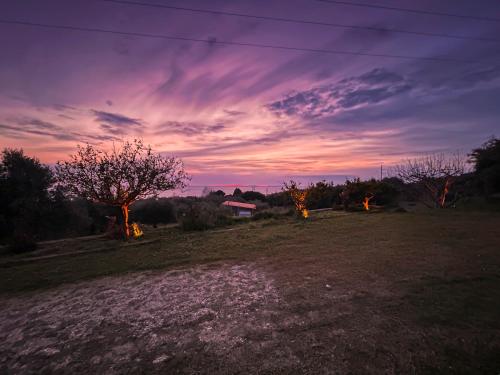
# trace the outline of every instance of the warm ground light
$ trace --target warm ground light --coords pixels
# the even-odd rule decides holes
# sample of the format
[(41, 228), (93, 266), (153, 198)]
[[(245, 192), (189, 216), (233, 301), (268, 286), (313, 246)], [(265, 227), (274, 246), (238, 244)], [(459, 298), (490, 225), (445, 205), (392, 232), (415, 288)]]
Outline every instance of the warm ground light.
[[(105, 370), (159, 373), (177, 370), (184, 372), (256, 373), (260, 371), (327, 373), (334, 362), (338, 372), (367, 373), (494, 373), (499, 367), (500, 255), (498, 248), (500, 217), (499, 213), (452, 210), (421, 213), (354, 213), (326, 212), (313, 214), (308, 221), (297, 221), (287, 218), (241, 224), (229, 228), (198, 233), (186, 233), (173, 226), (147, 229), (147, 239), (130, 243), (93, 238), (55, 241), (44, 244), (38, 255), (52, 255), (70, 251), (101, 250), (105, 251), (26, 262), (31, 255), (2, 257), (0, 320), (0, 371), (8, 366), (40, 373), (69, 367), (78, 372), (101, 372)], [(92, 334), (98, 326), (99, 336)]]

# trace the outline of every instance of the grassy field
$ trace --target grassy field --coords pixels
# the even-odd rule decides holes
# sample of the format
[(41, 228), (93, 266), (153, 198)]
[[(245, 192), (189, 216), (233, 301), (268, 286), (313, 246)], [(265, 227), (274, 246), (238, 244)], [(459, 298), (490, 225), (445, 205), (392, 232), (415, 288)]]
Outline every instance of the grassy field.
[[(200, 265), (214, 267), (230, 264), (253, 264), (270, 276), (286, 307), (275, 315), (277, 327), (269, 337), (247, 335), (249, 341), (275, 343), (284, 358), (298, 358), (298, 362), (276, 359), (274, 370), (326, 373), (333, 368), (343, 373), (498, 373), (500, 369), (500, 236), (500, 213), (438, 210), (423, 213), (355, 213), (321, 212), (302, 223), (288, 218), (247, 223), (217, 230), (195, 233), (181, 232), (177, 227), (147, 228), (145, 238), (126, 244), (101, 238), (55, 241), (43, 246), (43, 254), (100, 249), (104, 251), (1, 266), (0, 292), (7, 298), (34, 294), (60, 285), (112, 275), (121, 275), (144, 270), (191, 269)], [(246, 354), (237, 366), (224, 371), (257, 371), (251, 363), (259, 363), (263, 354), (255, 349), (256, 355)], [(185, 358), (196, 368), (221, 372), (210, 367), (213, 360), (204, 359), (193, 352)], [(172, 362), (169, 369), (182, 370), (184, 362)], [(19, 256), (1, 258), (3, 263), (27, 257)], [(295, 322), (283, 327), (285, 321)]]
[(302, 259), (312, 257), (320, 262), (334, 257), (338, 262), (353, 264), (361, 262), (360, 266), (367, 272), (417, 272), (422, 267), (430, 273), (435, 267), (442, 268), (443, 275), (451, 274), (456, 263), (471, 266), (465, 259), (475, 263), (481, 263), (484, 269), (500, 275), (497, 249), (500, 238), (500, 214), (488, 212), (475, 212), (432, 211), (418, 214), (398, 213), (362, 213), (324, 212), (316, 214), (308, 222), (300, 222), (290, 218), (247, 223), (220, 229), (202, 232), (183, 232), (176, 227), (145, 228), (146, 234), (144, 238), (125, 243), (96, 236), (92, 237), (54, 241), (43, 244), (37, 254), (18, 255), (0, 258), (0, 262), (8, 262), (53, 254), (92, 251), (98, 252), (68, 256), (5, 267), (1, 271), (0, 293), (8, 293), (49, 287), (68, 282), (141, 270), (169, 268), (216, 261), (269, 259), (269, 261), (288, 259)]

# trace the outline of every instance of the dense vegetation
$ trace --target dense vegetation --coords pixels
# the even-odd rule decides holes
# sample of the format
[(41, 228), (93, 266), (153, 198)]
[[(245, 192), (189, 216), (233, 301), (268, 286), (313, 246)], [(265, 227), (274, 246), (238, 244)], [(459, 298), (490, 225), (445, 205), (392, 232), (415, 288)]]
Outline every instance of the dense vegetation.
[[(109, 217), (120, 215), (119, 209), (68, 195), (54, 184), (53, 171), (35, 158), (25, 155), (22, 150), (4, 149), (0, 163), (0, 241), (11, 245), (11, 250), (17, 252), (34, 250), (37, 241), (102, 233), (106, 231)], [(285, 191), (267, 195), (254, 191), (242, 191), (237, 188), (232, 195), (226, 195), (221, 191), (210, 192), (203, 197), (154, 198), (139, 200), (130, 206), (130, 221), (154, 225), (180, 222), (182, 228), (188, 230), (202, 230), (235, 223), (229, 211), (220, 207), (224, 199), (257, 204), (258, 212), (253, 219), (267, 218), (287, 214), (293, 202), (289, 194)], [(422, 191), (418, 182), (406, 183), (395, 177), (378, 180), (361, 181), (357, 179), (337, 185), (323, 180), (307, 188), (306, 205), (308, 210), (327, 208), (354, 210), (361, 210), (364, 198), (369, 197), (371, 207), (398, 208), (402, 202), (418, 202)], [(453, 203), (461, 199), (472, 199), (476, 197), (496, 197), (500, 192), (500, 139), (492, 139), (470, 153), (470, 160), (473, 165), (473, 172), (457, 176), (447, 192), (447, 201)]]

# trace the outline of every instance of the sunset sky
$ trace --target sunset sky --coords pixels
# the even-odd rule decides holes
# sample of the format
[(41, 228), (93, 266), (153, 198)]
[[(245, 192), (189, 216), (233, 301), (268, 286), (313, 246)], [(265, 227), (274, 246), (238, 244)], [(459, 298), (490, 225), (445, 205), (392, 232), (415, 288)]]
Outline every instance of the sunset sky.
[[(46, 163), (53, 163), (73, 152), (78, 144), (88, 142), (106, 147), (122, 139), (141, 138), (159, 152), (182, 157), (195, 184), (247, 183), (252, 184), (276, 184), (286, 176), (338, 176), (342, 175), (377, 176), (381, 163), (388, 166), (404, 158), (427, 152), (462, 150), (466, 153), (500, 131), (500, 21), (414, 13), (309, 0), (230, 0), (195, 1), (146, 0), (142, 2), (218, 11), (377, 28), (372, 30), (284, 22), (92, 0), (0, 1), (0, 20), (28, 22), (209, 40), (209, 43), (0, 23), (0, 146), (21, 148)], [(377, 0), (375, 4), (500, 19), (499, 1), (442, 0), (438, 1)], [(367, 54), (362, 56), (218, 44), (222, 42), (248, 43)], [(397, 33), (379, 29), (394, 29), (468, 37), (461, 39)], [(392, 55), (450, 59), (442, 61), (371, 56)]]

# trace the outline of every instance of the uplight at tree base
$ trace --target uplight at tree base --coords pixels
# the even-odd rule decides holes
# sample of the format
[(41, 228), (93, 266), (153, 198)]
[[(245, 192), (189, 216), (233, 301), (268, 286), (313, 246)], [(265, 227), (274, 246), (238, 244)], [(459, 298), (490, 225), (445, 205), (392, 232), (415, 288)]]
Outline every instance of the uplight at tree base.
[(362, 203), (365, 210), (368, 211), (369, 211), (370, 207), (369, 209), (369, 201), (374, 197), (372, 196), (368, 197), (365, 197)]
[(451, 179), (449, 178), (445, 180), (445, 184), (444, 185), (443, 190), (440, 195), (439, 200), (439, 206), (442, 208), (444, 208), (446, 203), (446, 197), (449, 192), (449, 190), (451, 183)]
[(143, 231), (142, 231), (137, 223), (132, 223), (131, 226), (131, 231), (134, 238), (139, 238), (143, 236)]
[(309, 213), (307, 209), (303, 209), (302, 212), (302, 214), (303, 218), (307, 218), (309, 217)]
[(124, 141), (120, 147), (113, 146), (113, 150), (109, 151), (95, 147), (89, 144), (84, 147), (77, 146), (77, 154), (71, 155), (69, 161), (58, 162), (55, 168), (55, 176), (59, 186), (84, 199), (120, 208), (121, 212), (122, 237), (125, 241), (132, 235), (136, 237), (142, 235), (140, 229), (133, 234), (129, 225), (129, 207), (138, 200), (154, 197), (161, 192), (185, 187), (189, 178), (185, 172), (182, 161), (174, 157), (165, 157), (159, 154), (153, 153), (151, 146), (145, 146), (141, 140), (135, 139), (131, 141)]

